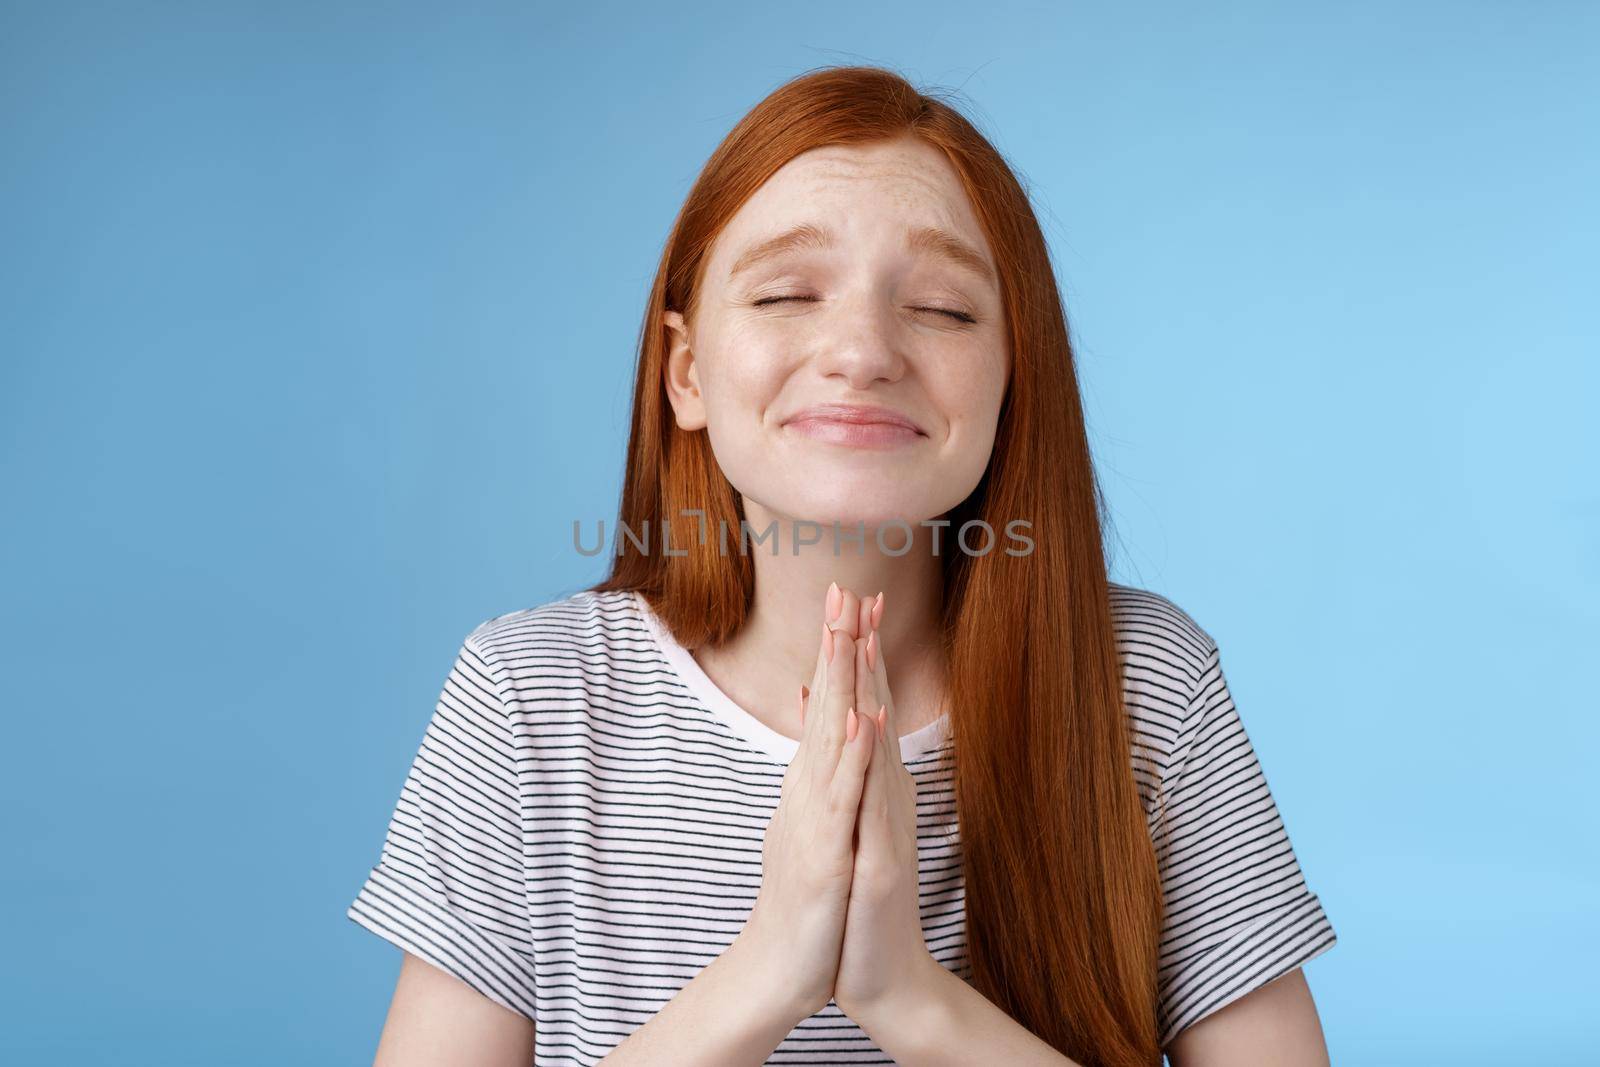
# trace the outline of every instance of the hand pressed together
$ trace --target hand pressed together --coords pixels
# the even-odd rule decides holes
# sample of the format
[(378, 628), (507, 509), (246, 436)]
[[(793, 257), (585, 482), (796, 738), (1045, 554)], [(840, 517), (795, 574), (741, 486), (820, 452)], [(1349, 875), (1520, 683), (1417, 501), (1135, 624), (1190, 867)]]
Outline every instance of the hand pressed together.
[(915, 779), (902, 762), (895, 708), (879, 633), (885, 607), (883, 594), (862, 602), (852, 591), (831, 588), (827, 609), (839, 608), (828, 621), (838, 655), (854, 654), (854, 709), (862, 719), (860, 728), (872, 731), (871, 751), (855, 821), (854, 858), (845, 923), (833, 998), (841, 1010), (859, 1023), (910, 985), (932, 960), (923, 936), (920, 913)]

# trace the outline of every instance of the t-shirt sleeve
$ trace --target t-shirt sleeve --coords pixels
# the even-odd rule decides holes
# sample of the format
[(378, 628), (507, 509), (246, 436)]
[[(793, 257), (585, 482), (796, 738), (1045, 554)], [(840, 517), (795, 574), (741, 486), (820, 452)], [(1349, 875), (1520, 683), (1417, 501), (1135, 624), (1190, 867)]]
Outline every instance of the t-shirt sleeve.
[(519, 779), (502, 674), (480, 648), (474, 633), (465, 639), (454, 660), (392, 814), (379, 859), (346, 912), (350, 919), (402, 949), (452, 975), (502, 1006), (535, 1019), (535, 980), (529, 912), (526, 901)]
[(1308, 888), (1257, 757), (1230, 694), (1216, 645), (1213, 641), (1187, 704), (1172, 758), (1163, 776), (1156, 842), (1165, 904), (1158, 980), (1163, 1048), (1194, 1022), (1329, 950), (1337, 938), (1317, 896)]

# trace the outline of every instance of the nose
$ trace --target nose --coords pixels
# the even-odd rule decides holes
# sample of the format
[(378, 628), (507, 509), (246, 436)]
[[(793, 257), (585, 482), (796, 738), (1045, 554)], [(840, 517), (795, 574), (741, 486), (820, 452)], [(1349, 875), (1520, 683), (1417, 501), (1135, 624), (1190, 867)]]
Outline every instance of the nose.
[(865, 390), (875, 383), (897, 381), (905, 374), (906, 360), (900, 345), (899, 325), (894, 309), (882, 301), (864, 298), (844, 303), (829, 326), (830, 333), (820, 348), (819, 368), (824, 375), (842, 378), (853, 390)]

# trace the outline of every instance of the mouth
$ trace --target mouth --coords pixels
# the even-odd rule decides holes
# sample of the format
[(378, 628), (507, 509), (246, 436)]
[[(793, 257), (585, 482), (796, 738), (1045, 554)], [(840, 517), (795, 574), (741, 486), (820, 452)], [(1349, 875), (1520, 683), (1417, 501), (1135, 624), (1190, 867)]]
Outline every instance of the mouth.
[(881, 448), (902, 447), (927, 437), (926, 432), (911, 418), (889, 408), (861, 405), (821, 404), (802, 409), (782, 424), (784, 428), (815, 440), (854, 447)]

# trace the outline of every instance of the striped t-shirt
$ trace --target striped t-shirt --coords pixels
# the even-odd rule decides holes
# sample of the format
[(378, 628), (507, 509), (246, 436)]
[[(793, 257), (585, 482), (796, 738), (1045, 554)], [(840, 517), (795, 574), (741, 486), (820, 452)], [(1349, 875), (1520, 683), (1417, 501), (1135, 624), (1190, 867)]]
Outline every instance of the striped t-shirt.
[[(586, 592), (490, 619), (463, 640), (399, 796), (380, 855), (347, 911), (348, 918), (535, 1022), (537, 1064), (594, 1064), (650, 1018), (733, 941), (753, 908), (761, 878), (763, 837), (798, 742), (769, 729), (721, 691), (634, 592)], [(1133, 765), (1158, 854), (1165, 905), (1158, 975), (1161, 1044), (1167, 1045), (1184, 1027), (1333, 947), (1335, 934), (1317, 896), (1309, 890), (1227, 686), (1215, 641), (1173, 602), (1153, 592), (1112, 583), (1112, 603), (1133, 741), (1148, 758)], [(960, 845), (947, 755), (948, 719), (901, 737), (902, 760), (917, 782), (920, 911), (927, 948), (946, 968), (968, 980)], [(833, 1002), (792, 1030), (767, 1062), (780, 1064), (893, 1063)]]

